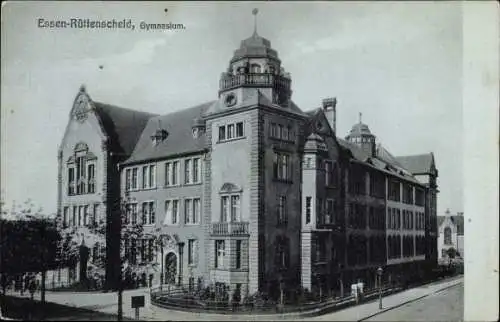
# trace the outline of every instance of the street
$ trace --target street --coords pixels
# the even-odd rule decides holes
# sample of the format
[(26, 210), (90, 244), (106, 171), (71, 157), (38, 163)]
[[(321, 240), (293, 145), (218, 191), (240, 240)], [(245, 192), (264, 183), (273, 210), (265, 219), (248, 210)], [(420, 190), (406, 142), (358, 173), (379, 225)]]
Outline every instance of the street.
[(449, 288), (430, 295), (424, 298), (407, 304), (390, 310), (362, 321), (463, 321), (463, 306), (464, 290), (463, 283)]
[[(178, 321), (209, 320), (229, 321), (246, 320), (264, 320), (343, 321), (457, 321), (463, 320), (463, 276), (457, 276), (429, 284), (420, 286), (398, 293), (384, 297), (382, 312), (379, 308), (378, 300), (373, 301), (319, 316), (303, 317), (295, 315), (249, 315), (209, 314), (171, 310), (154, 306), (149, 303), (149, 289), (146, 288), (124, 292), (123, 301), (123, 309), (124, 317), (134, 319), (134, 311), (131, 307), (131, 297), (137, 295), (145, 295), (145, 307), (140, 310), (140, 319), (154, 321), (174, 320)], [(54, 303), (91, 310), (101, 313), (116, 314), (117, 310), (117, 293), (93, 293), (47, 292), (47, 300)], [(68, 312), (66, 319), (75, 320), (80, 313), (72, 314)], [(86, 320), (94, 320), (87, 315)], [(98, 314), (94, 319), (99, 321)], [(35, 299), (40, 300), (36, 295)]]

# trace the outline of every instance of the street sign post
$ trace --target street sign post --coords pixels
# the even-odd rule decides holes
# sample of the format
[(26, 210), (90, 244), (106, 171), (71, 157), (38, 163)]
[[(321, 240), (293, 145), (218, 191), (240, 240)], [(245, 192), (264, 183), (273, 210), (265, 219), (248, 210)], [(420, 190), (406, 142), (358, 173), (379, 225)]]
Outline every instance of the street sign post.
[(145, 306), (145, 296), (143, 295), (141, 296), (132, 296), (131, 301), (131, 307), (134, 308), (135, 308), (135, 319), (138, 320), (139, 318), (139, 308)]

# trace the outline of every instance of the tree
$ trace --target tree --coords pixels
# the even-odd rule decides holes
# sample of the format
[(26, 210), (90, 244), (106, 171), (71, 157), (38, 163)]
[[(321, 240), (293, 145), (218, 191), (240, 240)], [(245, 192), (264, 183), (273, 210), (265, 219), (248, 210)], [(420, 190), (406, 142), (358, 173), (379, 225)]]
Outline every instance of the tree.
[(454, 259), (457, 255), (457, 250), (455, 248), (451, 247), (452, 248), (448, 248), (446, 252), (448, 257), (451, 259)]
[(31, 216), (22, 219), (14, 220), (8, 220), (0, 219), (1, 238), (0, 249), (1, 256), (0, 269), (2, 276), (13, 276), (21, 273), (32, 272), (41, 273), (42, 280), (41, 282), (42, 290), (41, 295), (42, 303), (45, 299), (45, 279), (47, 270), (54, 269), (59, 265), (57, 261), (57, 247), (61, 237), (57, 228), (55, 221), (47, 218), (36, 218)]

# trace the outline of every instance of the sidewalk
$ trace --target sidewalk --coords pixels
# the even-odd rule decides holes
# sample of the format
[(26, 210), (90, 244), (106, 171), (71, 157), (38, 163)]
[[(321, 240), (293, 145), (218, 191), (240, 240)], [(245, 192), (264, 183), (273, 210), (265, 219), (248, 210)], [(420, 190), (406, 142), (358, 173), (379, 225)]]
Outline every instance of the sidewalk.
[(463, 283), (463, 275), (459, 278), (451, 279), (439, 284), (424, 285), (395, 294), (389, 296), (383, 297), (382, 302), (382, 310), (379, 309), (379, 303), (378, 299), (374, 301), (327, 314), (315, 317), (307, 318), (307, 320), (326, 321), (360, 321), (406, 304), (420, 299), (437, 292)]
[[(145, 295), (145, 307), (140, 309), (140, 319), (154, 321), (197, 321), (208, 320), (231, 321), (296, 320), (350, 321), (359, 321), (388, 310), (419, 299), (449, 287), (463, 283), (463, 276), (460, 277), (448, 279), (442, 282), (424, 285), (391, 295), (383, 297), (383, 309), (380, 311), (378, 300), (318, 316), (322, 312), (308, 312), (307, 314), (293, 313), (273, 315), (234, 315), (187, 312), (165, 309), (150, 304), (148, 288), (127, 291), (123, 292), (123, 317), (135, 318), (135, 310), (131, 308), (131, 296)], [(46, 301), (111, 314), (117, 314), (117, 293), (80, 293), (58, 292), (46, 292)], [(35, 297), (38, 301), (40, 296), (38, 292)], [(19, 296), (18, 292), (10, 295)]]

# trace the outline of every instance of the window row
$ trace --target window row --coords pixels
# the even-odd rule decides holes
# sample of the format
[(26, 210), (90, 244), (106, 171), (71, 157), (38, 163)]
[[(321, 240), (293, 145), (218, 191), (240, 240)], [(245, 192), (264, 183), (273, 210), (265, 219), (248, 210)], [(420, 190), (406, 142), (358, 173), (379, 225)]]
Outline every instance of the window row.
[(382, 174), (378, 172), (370, 172), (370, 196), (378, 198), (385, 198), (385, 176)]
[(348, 227), (354, 229), (366, 229), (367, 222), (366, 218), (366, 214), (367, 206), (363, 204), (351, 203), (350, 202), (349, 206)]
[(312, 258), (312, 262), (315, 263), (321, 263), (326, 262), (328, 257), (327, 250), (327, 239), (321, 236), (316, 236), (313, 240)]
[[(126, 191), (139, 190), (139, 186), (143, 189), (149, 189), (156, 188), (157, 184), (156, 180), (156, 165), (144, 165), (146, 166), (129, 168), (125, 170)], [(188, 158), (183, 160), (183, 184), (198, 184), (202, 182), (201, 160), (200, 156), (193, 158)], [(164, 186), (168, 187), (173, 186), (179, 186), (181, 183), (180, 176), (181, 166), (180, 168), (181, 161), (178, 160), (174, 161), (169, 161), (164, 163)], [(139, 179), (139, 171), (141, 169), (141, 176)], [(139, 181), (140, 178), (141, 184)]]
[(243, 265), (244, 254), (248, 254), (248, 241), (244, 240), (232, 240), (228, 241), (224, 240), (214, 240), (214, 268), (223, 269), (241, 269)]
[(403, 236), (403, 241), (402, 239), (403, 245), (403, 257), (413, 257), (414, 255), (414, 246), (415, 248), (414, 241), (415, 243), (414, 238), (413, 236)]
[(414, 226), (414, 215), (413, 211), (411, 211), (403, 209), (402, 214), (403, 217), (402, 218), (403, 227), (402, 228), (406, 230), (412, 230)]
[(387, 216), (388, 220), (388, 224), (387, 228), (390, 229), (397, 230), (401, 228), (401, 218), (400, 213), (401, 215), (400, 209), (394, 208), (388, 208), (388, 214)]
[[(154, 225), (156, 222), (156, 217), (155, 213), (156, 205), (157, 204), (153, 201), (142, 202), (140, 223), (138, 216), (138, 207), (137, 203), (129, 203), (127, 209), (127, 214), (125, 224), (133, 224), (131, 225), (139, 224)], [(199, 224), (201, 216), (201, 198), (185, 198), (183, 204), (184, 224)], [(180, 206), (180, 200), (176, 199), (170, 199), (164, 201), (164, 208), (165, 216), (163, 221), (163, 225), (178, 225), (180, 221), (180, 215), (181, 211)]]
[(95, 193), (96, 189), (96, 175), (95, 171), (96, 167), (95, 161), (88, 161), (86, 157), (77, 157), (74, 163), (68, 164), (67, 172), (68, 184), (67, 189), (67, 193), (69, 196), (74, 195), (88, 194)]
[(413, 204), (414, 200), (413, 199), (413, 186), (410, 185), (405, 183), (404, 185), (403, 183), (403, 203), (408, 204)]
[(356, 165), (352, 165), (351, 170), (348, 177), (349, 182), (348, 186), (350, 194), (363, 195), (367, 194), (366, 193), (366, 171), (360, 166)]
[(368, 251), (367, 242), (367, 237), (363, 235), (359, 235), (355, 234), (349, 236), (348, 244), (348, 248), (347, 258), (349, 266), (365, 265), (367, 262)]
[(273, 162), (273, 178), (277, 180), (286, 181), (291, 181), (292, 177), (291, 155), (287, 153), (283, 152), (275, 152)]
[(415, 244), (415, 250), (416, 256), (425, 255), (426, 246), (425, 243), (425, 237), (423, 236), (416, 236), (415, 239), (416, 239)]
[(328, 160), (324, 162), (325, 172), (325, 186), (335, 186), (337, 183), (338, 173), (337, 164), (334, 162)]
[(425, 213), (420, 212), (416, 212), (416, 218), (415, 225), (416, 230), (425, 230)]
[(386, 242), (385, 235), (380, 235), (382, 236), (373, 236), (369, 237), (369, 254), (370, 262), (373, 263), (377, 263), (384, 262), (386, 259)]
[(134, 265), (142, 263), (148, 263), (154, 261), (155, 253), (155, 245), (153, 239), (125, 239), (124, 242), (124, 256), (126, 261), (130, 264)]
[(238, 123), (233, 123), (220, 126), (219, 127), (219, 134), (218, 141), (220, 142), (235, 139), (244, 137), (244, 126), (243, 122), (236, 122)]
[(317, 223), (318, 225), (325, 224), (336, 224), (338, 220), (337, 215), (337, 202), (333, 199), (327, 199), (323, 201), (323, 199), (319, 198), (318, 200), (318, 204), (320, 208), (318, 214), (317, 219)]
[(63, 207), (63, 211), (62, 224), (63, 228), (79, 226), (84, 226), (95, 225), (99, 224), (102, 219), (99, 215), (99, 204), (95, 204), (91, 205), (81, 205), (67, 206)]
[(291, 125), (284, 126), (284, 125), (272, 122), (273, 123), (270, 123), (269, 133), (270, 131), (269, 136), (272, 138), (279, 139), (285, 141), (291, 141), (291, 142), (295, 141), (295, 135), (292, 129)]
[(385, 208), (383, 207), (369, 207), (369, 211), (368, 222), (369, 228), (375, 230), (385, 230)]
[(401, 236), (389, 236), (388, 239), (388, 258), (391, 259), (401, 258)]

